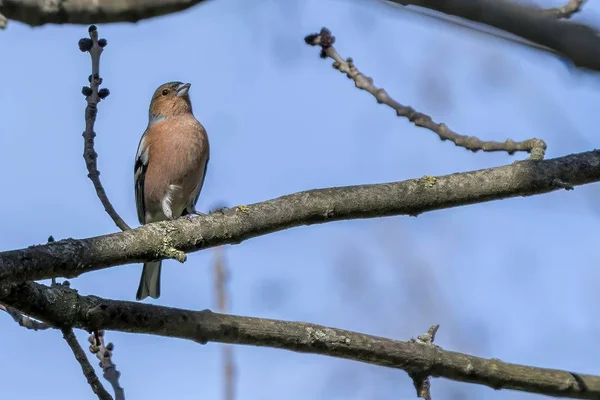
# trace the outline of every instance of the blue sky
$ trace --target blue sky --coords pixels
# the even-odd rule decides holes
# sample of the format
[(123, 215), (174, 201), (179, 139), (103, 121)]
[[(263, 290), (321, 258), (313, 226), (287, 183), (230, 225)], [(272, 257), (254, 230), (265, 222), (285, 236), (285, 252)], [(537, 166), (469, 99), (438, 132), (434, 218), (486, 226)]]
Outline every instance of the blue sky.
[[(99, 25), (100, 35), (109, 41), (102, 58), (101, 74), (112, 95), (99, 106), (96, 147), (103, 184), (116, 209), (129, 224), (137, 227), (133, 185), (133, 157), (146, 124), (149, 98), (158, 85), (173, 80), (190, 81), (195, 114), (207, 128), (211, 143), (211, 161), (198, 208), (204, 212), (218, 204), (247, 204), (306, 189), (384, 182), (498, 166), (526, 157), (467, 152), (399, 118), (318, 57), (318, 50), (304, 44), (303, 37), (327, 25), (337, 38), (336, 48), (400, 102), (408, 104), (461, 133), (492, 140), (542, 138), (548, 143), (548, 158), (596, 148), (600, 81), (596, 74), (571, 72), (556, 57), (365, 0), (218, 0), (175, 15), (132, 24)], [(446, 349), (531, 365), (600, 374), (597, 307), (600, 273), (598, 184), (573, 191), (473, 205), (409, 217), (340, 222), (288, 230), (226, 247), (233, 314), (304, 321), (405, 340), (439, 322), (438, 344)], [(87, 35), (87, 26), (51, 26), (33, 29), (13, 21), (0, 35), (2, 89), (0, 97), (0, 185), (4, 190), (0, 210), (0, 244), (6, 250), (45, 242), (48, 236), (83, 238), (117, 231), (97, 199), (82, 158), (85, 101), (80, 92), (90, 72), (89, 56), (78, 51), (77, 40)], [(414, 399), (413, 387), (405, 372), (348, 361), (271, 349), (236, 346), (237, 399)], [(109, 332), (106, 337), (116, 345), (114, 355), (128, 399), (161, 399), (168, 395), (182, 399), (221, 398), (220, 344), (201, 345), (180, 340)], [(0, 383), (4, 397), (27, 399), (95, 398), (58, 331), (28, 332), (0, 314), (0, 350), (4, 360)], [(212, 265), (215, 253), (209, 250), (191, 254), (185, 266), (168, 260), (163, 270), (161, 305), (195, 309), (214, 308)], [(81, 293), (133, 301), (142, 265), (136, 264), (90, 273), (70, 281)], [(503, 391), (437, 379), (433, 383), (434, 398), (534, 399), (540, 396)], [(599, 4), (588, 3), (581, 18), (600, 27)], [(84, 347), (87, 333), (77, 332)]]

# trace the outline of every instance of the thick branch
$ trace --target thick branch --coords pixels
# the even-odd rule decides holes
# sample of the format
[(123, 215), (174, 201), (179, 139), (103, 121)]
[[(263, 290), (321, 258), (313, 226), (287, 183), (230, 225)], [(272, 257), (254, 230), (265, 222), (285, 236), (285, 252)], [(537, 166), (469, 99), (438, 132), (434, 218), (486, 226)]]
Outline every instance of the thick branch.
[(594, 28), (570, 21), (557, 19), (560, 13), (546, 12), (540, 9), (525, 5), (518, 4), (514, 1), (498, 0), (491, 1), (487, 0), (387, 0), (404, 6), (409, 5), (421, 7), (464, 19), (470, 21), (487, 25), (515, 35), (533, 43), (560, 54), (569, 59), (577, 66), (593, 70), (600, 71), (600, 37)]
[(488, 152), (504, 151), (511, 155), (518, 151), (529, 152), (531, 159), (539, 160), (543, 158), (547, 145), (542, 139), (533, 138), (518, 142), (509, 139), (504, 142), (488, 141), (483, 141), (476, 137), (458, 134), (449, 128), (446, 124), (434, 122), (430, 116), (416, 111), (412, 107), (401, 104), (390, 96), (385, 89), (376, 87), (372, 78), (365, 75), (358, 70), (351, 58), (343, 59), (333, 45), (335, 38), (327, 28), (323, 27), (319, 34), (312, 34), (305, 37), (305, 42), (312, 46), (318, 46), (322, 48), (320, 56), (324, 58), (328, 57), (334, 60), (333, 66), (354, 81), (356, 87), (366, 91), (372, 95), (378, 103), (386, 105), (394, 110), (399, 117), (404, 117), (417, 126), (425, 128), (437, 134), (442, 141), (449, 140), (458, 146), (474, 152), (481, 150)]
[(600, 181), (600, 151), (591, 151), (554, 159), (538, 161), (524, 160), (505, 166), (437, 177), (426, 177), (398, 182), (311, 190), (284, 196), (271, 200), (192, 218), (185, 217), (177, 220), (148, 224), (133, 230), (79, 240), (71, 239), (0, 253), (0, 281), (4, 284), (61, 277), (75, 277), (87, 272), (114, 266), (151, 260), (164, 255), (164, 248), (173, 247), (188, 253), (225, 244), (237, 244), (247, 239), (298, 226), (323, 223), (340, 220), (381, 217), (396, 215), (416, 215), (429, 211), (520, 196), (540, 194), (562, 189), (555, 179), (573, 186)]
[(207, 0), (71, 0), (52, 1), (42, 0), (2, 0), (0, 4), (0, 13), (12, 20), (16, 20), (32, 26), (37, 26), (49, 23), (58, 24), (83, 24), (121, 22), (132, 22), (178, 12), (189, 8)]
[(588, 399), (600, 398), (600, 377), (576, 374), (570, 372), (511, 364), (495, 359), (486, 359), (444, 350), (434, 345), (424, 343), (420, 340), (404, 342), (301, 322), (290, 322), (213, 313), (208, 310), (192, 311), (144, 304), (136, 302), (116, 301), (90, 296), (81, 296), (69, 288), (51, 288), (28, 281), (0, 295), (0, 300), (20, 309), (24, 312), (58, 325), (65, 324), (87, 330), (104, 329), (180, 338), (202, 343), (217, 342), (278, 348), (304, 353), (320, 354), (394, 368), (402, 369), (413, 376), (431, 376), (486, 385), (496, 389), (512, 389), (554, 396)]
[(93, 391), (100, 400), (113, 400), (112, 396), (108, 393), (99, 380), (85, 353), (81, 347), (72, 329), (70, 328), (62, 328), (63, 337), (71, 349), (75, 358), (81, 366), (82, 371)]
[[(426, 400), (432, 400), (430, 390), (431, 386), (430, 382), (430, 378), (427, 374), (422, 371), (418, 372), (409, 372), (409, 375), (413, 381), (413, 383), (417, 392), (417, 396)], [(411, 339), (412, 342), (416, 342), (425, 345), (433, 346), (435, 336), (440, 325), (436, 324), (431, 327), (425, 334), (419, 335), (417, 339)]]

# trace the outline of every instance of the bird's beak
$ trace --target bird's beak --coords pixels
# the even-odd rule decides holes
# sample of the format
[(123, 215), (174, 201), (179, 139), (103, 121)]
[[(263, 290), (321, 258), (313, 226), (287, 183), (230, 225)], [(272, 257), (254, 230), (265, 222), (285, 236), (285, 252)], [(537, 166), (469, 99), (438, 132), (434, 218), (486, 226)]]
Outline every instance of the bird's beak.
[(177, 97), (181, 97), (187, 94), (191, 85), (190, 83), (185, 83), (183, 84), (182, 84), (177, 87), (176, 94)]

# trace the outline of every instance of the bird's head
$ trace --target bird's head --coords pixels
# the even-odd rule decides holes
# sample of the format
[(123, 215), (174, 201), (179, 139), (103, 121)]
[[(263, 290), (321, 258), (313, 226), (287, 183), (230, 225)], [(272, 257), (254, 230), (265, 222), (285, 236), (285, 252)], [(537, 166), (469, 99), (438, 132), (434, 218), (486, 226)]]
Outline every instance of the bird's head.
[(168, 117), (192, 112), (191, 100), (190, 100), (188, 92), (191, 85), (190, 83), (174, 82), (169, 82), (158, 87), (154, 93), (149, 108), (150, 117)]

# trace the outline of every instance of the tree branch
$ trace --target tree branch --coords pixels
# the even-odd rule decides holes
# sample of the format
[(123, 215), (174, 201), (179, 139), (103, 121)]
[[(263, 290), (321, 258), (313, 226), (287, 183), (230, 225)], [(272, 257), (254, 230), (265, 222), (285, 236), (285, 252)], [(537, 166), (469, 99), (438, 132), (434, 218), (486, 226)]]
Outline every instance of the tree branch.
[(0, 13), (0, 29), (2, 29), (6, 28), (8, 21), (8, 20), (4, 15)]
[(63, 337), (71, 349), (75, 358), (79, 363), (82, 369), (82, 371), (93, 391), (100, 400), (113, 400), (112, 396), (107, 392), (98, 378), (86, 355), (80, 345), (72, 329), (70, 328), (62, 328)]
[(17, 310), (12, 307), (2, 304), (0, 304), (0, 310), (5, 312), (12, 317), (15, 322), (21, 326), (34, 331), (45, 330), (51, 328), (51, 326), (45, 323), (37, 321), (21, 313)]
[(520, 196), (535, 195), (563, 189), (554, 183), (556, 179), (573, 186), (600, 181), (600, 151), (596, 150), (548, 160), (534, 161), (527, 160), (500, 167), (436, 177), (427, 176), (400, 182), (329, 188), (305, 191), (254, 204), (196, 217), (153, 223), (128, 231), (78, 240), (72, 239), (10, 251), (0, 252), (0, 282), (6, 284), (57, 277), (75, 277), (84, 273), (113, 266), (152, 260), (161, 255), (165, 247), (173, 247), (185, 252), (192, 252), (225, 244), (237, 244), (251, 238), (303, 225), (319, 224), (333, 221), (403, 215), (415, 216), (429, 211)]
[(0, 13), (4, 14), (8, 19), (15, 20), (33, 26), (38, 26), (50, 23), (55, 24), (80, 24), (128, 22), (135, 22), (146, 19), (178, 12), (208, 0), (122, 0), (118, 1), (110, 0), (66, 0), (58, 1), (36, 0), (1, 0), (0, 5)]
[(119, 379), (121, 374), (116, 367), (112, 360), (112, 352), (114, 348), (113, 343), (104, 344), (104, 330), (99, 329), (93, 332), (88, 338), (90, 345), (89, 349), (91, 353), (95, 354), (100, 361), (99, 364), (103, 371), (103, 376), (111, 385), (115, 393), (115, 400), (125, 400), (124, 389), (120, 386)]
[[(542, 47), (546, 50), (557, 53), (572, 61), (575, 66), (600, 71), (600, 36), (596, 29), (582, 24), (558, 19), (560, 12), (546, 12), (540, 8), (515, 3), (514, 1), (498, 0), (493, 1), (483, 0), (386, 0), (404, 6), (415, 6), (436, 11), (451, 16), (496, 28), (524, 39), (535, 47)], [(465, 22), (453, 21), (455, 23), (477, 30), (482, 30)], [(524, 40), (520, 42), (526, 44)]]
[(212, 342), (239, 344), (278, 348), (303, 353), (320, 354), (388, 367), (402, 369), (413, 376), (432, 376), (485, 385), (497, 389), (511, 389), (553, 396), (587, 399), (597, 399), (600, 395), (600, 377), (557, 370), (517, 365), (494, 359), (486, 359), (444, 350), (434, 345), (418, 340), (405, 342), (302, 322), (291, 322), (214, 313), (208, 310), (194, 311), (151, 305), (136, 302), (116, 301), (90, 296), (80, 296), (72, 289), (64, 287), (51, 288), (31, 281), (14, 287), (0, 295), (0, 300), (36, 317), (58, 325), (65, 324), (88, 330), (106, 329), (134, 333), (140, 333), (191, 340), (202, 344)]
[(92, 182), (96, 191), (98, 197), (102, 203), (107, 213), (113, 220), (117, 226), (123, 231), (131, 229), (115, 210), (107, 196), (100, 180), (100, 173), (97, 167), (97, 159), (98, 155), (94, 148), (94, 139), (96, 135), (94, 131), (94, 126), (97, 114), (97, 106), (100, 101), (109, 95), (108, 89), (98, 90), (102, 80), (100, 73), (100, 58), (104, 48), (107, 43), (105, 39), (98, 39), (98, 32), (96, 26), (92, 25), (88, 28), (90, 39), (84, 38), (79, 41), (79, 47), (82, 52), (87, 52), (91, 55), (92, 73), (89, 77), (90, 86), (83, 87), (82, 92), (86, 97), (85, 121), (86, 127), (82, 135), (84, 138), (84, 149), (83, 156), (85, 160), (89, 178)]
[(380, 104), (384, 104), (395, 110), (398, 116), (405, 117), (417, 126), (426, 128), (438, 135), (442, 141), (449, 140), (457, 146), (476, 152), (480, 150), (487, 152), (504, 151), (512, 155), (518, 151), (523, 151), (531, 154), (530, 159), (539, 160), (543, 158), (546, 150), (546, 144), (543, 140), (534, 138), (519, 142), (508, 139), (504, 142), (482, 141), (476, 137), (461, 135), (453, 131), (444, 124), (435, 123), (430, 116), (416, 111), (412, 107), (403, 105), (392, 98), (384, 89), (376, 87), (373, 83), (373, 79), (365, 75), (358, 70), (351, 58), (344, 60), (339, 54), (333, 45), (335, 38), (327, 28), (323, 27), (319, 33), (306, 36), (304, 41), (311, 46), (319, 46), (322, 50), (320, 56), (324, 58), (328, 57), (334, 60), (333, 67), (340, 71), (355, 82), (355, 86), (370, 93)]

